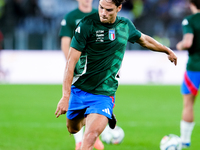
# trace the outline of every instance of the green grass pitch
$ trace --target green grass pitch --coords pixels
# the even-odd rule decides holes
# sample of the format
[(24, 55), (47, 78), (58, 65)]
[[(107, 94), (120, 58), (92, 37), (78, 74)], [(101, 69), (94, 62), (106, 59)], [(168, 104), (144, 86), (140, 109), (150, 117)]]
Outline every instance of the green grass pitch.
[[(2, 84), (0, 87), (0, 150), (74, 150), (75, 143), (73, 137), (67, 131), (65, 123), (66, 121), (65, 114), (56, 119), (54, 114), (57, 104), (62, 94), (62, 85), (16, 85)], [(159, 150), (159, 145), (160, 141), (163, 136), (171, 133), (174, 134), (179, 135), (179, 127), (182, 109), (182, 97), (180, 93), (180, 86), (150, 85), (120, 85), (116, 94), (116, 105), (114, 109), (118, 122), (117, 125), (123, 128), (125, 133), (125, 137), (122, 143), (118, 145), (111, 145), (105, 144), (105, 150)], [(192, 136), (192, 144), (190, 150), (198, 150), (200, 147), (200, 106), (199, 97), (197, 97), (195, 108), (195, 127)]]

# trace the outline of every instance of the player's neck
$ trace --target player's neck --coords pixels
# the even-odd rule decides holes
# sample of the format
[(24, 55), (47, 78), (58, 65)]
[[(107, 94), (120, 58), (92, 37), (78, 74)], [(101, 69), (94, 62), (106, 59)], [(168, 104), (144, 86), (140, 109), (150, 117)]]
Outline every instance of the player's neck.
[(196, 9), (197, 10), (193, 10), (192, 13), (195, 14), (200, 13), (200, 10)]
[(84, 13), (90, 13), (92, 11), (92, 7), (91, 6), (87, 6), (79, 5), (79, 10)]
[(199, 10), (192, 2), (190, 5), (190, 9), (193, 14), (199, 13), (200, 12), (200, 8)]

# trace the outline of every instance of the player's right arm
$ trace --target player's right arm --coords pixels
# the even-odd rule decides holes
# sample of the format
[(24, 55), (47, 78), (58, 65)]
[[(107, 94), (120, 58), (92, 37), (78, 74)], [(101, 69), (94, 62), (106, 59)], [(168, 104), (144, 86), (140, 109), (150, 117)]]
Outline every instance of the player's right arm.
[(71, 37), (65, 36), (64, 35), (61, 39), (61, 49), (63, 52), (66, 59), (67, 60), (68, 55), (71, 41)]
[(70, 47), (69, 54), (67, 58), (67, 60), (64, 74), (63, 85), (63, 93), (62, 97), (59, 102), (57, 106), (56, 112), (55, 113), (56, 117), (58, 117), (62, 114), (64, 114), (66, 113), (68, 109), (68, 105), (71, 91), (71, 83), (72, 85), (74, 71), (76, 64), (78, 61), (81, 55), (81, 52), (77, 50), (74, 48)]
[(153, 51), (166, 53), (168, 55), (168, 59), (176, 65), (177, 63), (177, 58), (174, 52), (169, 48), (163, 45), (151, 37), (142, 33), (136, 29), (134, 25), (131, 21), (127, 19), (128, 20), (126, 20), (129, 26), (129, 37), (128, 41), (133, 43), (136, 42), (141, 45), (141, 46), (151, 50)]
[(173, 51), (169, 48), (163, 45), (151, 37), (142, 33), (141, 36), (136, 42), (140, 44), (140, 45), (153, 51), (166, 53), (168, 55), (168, 59), (176, 65), (177, 63), (177, 57)]

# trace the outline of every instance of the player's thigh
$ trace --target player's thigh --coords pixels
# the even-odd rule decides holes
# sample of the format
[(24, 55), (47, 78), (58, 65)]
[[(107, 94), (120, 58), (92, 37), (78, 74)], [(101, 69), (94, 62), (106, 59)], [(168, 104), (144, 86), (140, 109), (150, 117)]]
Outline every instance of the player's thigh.
[(66, 120), (68, 131), (71, 133), (75, 133), (79, 131), (82, 127), (83, 126), (85, 125), (85, 116), (84, 118), (85, 109), (81, 110), (69, 110), (67, 111)]
[(78, 132), (85, 124), (85, 118), (83, 117), (76, 117), (78, 118), (70, 119), (66, 118), (66, 122), (67, 126), (69, 132), (73, 134), (74, 133)]
[(189, 107), (189, 108), (193, 107), (195, 99), (196, 95), (195, 97), (193, 94), (185, 94), (184, 93), (183, 98), (184, 107)]
[(85, 132), (86, 134), (89, 133), (94, 133), (98, 135), (99, 136), (105, 128), (108, 123), (108, 118), (105, 116), (100, 114), (94, 113), (90, 113), (92, 114), (87, 115), (86, 120)]

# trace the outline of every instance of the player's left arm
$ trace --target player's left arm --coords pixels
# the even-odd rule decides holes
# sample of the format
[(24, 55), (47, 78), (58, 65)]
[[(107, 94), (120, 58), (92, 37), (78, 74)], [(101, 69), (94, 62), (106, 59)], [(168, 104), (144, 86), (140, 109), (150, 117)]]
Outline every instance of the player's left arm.
[(168, 55), (168, 59), (176, 65), (177, 63), (177, 57), (173, 51), (169, 48), (165, 46), (158, 42), (154, 39), (149, 36), (142, 33), (141, 32), (141, 36), (136, 42), (142, 46), (149, 49), (153, 51), (166, 53)]
[(193, 43), (194, 35), (191, 33), (186, 33), (183, 37), (182, 41), (178, 42), (176, 46), (177, 50), (187, 50), (191, 47)]

